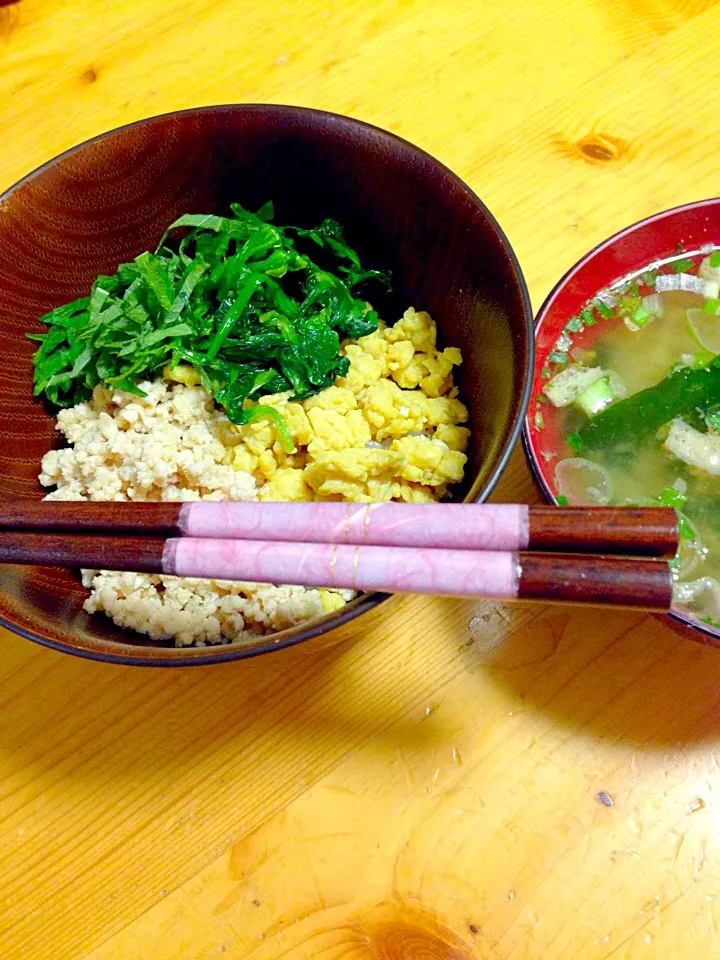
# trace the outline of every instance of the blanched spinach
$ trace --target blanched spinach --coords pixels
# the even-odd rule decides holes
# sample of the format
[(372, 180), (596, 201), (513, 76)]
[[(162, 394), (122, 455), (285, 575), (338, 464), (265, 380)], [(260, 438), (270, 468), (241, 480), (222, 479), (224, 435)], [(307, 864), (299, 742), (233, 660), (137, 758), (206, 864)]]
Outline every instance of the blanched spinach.
[(377, 328), (378, 316), (357, 293), (358, 286), (371, 281), (390, 286), (386, 272), (364, 269), (356, 252), (346, 244), (340, 224), (328, 219), (313, 229), (273, 225), (273, 205), (267, 203), (255, 214), (234, 203), (229, 217), (206, 214), (186, 214), (170, 225), (154, 253), (144, 252), (129, 263), (122, 263), (112, 276), (98, 276), (88, 296), (52, 310), (39, 319), (49, 327), (48, 332), (27, 335), (41, 344), (34, 355), (34, 392), (65, 408), (88, 398), (97, 383), (143, 395), (138, 382), (160, 375), (164, 367), (186, 362), (197, 370), (203, 384), (234, 423), (243, 424), (262, 415), (272, 415), (287, 446), (290, 438), (278, 413), (251, 403), (261, 394), (289, 391), (298, 399), (317, 393), (348, 371), (349, 360), (340, 353), (341, 339), (365, 336)]

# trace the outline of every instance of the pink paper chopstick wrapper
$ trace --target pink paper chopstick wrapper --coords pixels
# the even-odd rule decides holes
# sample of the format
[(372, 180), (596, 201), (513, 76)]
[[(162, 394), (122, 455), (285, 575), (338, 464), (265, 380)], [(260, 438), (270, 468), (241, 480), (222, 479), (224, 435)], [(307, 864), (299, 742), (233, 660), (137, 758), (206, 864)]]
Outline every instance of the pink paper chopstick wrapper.
[(332, 544), (244, 541), (221, 539), (174, 538), (167, 541), (163, 554), (162, 567), (165, 574), (193, 577), (342, 588), (357, 590), (463, 596), (516, 598), (518, 590), (519, 569), (516, 554), (503, 552), (481, 552)]
[(185, 536), (311, 542), (326, 541), (355, 544), (369, 543), (413, 547), (427, 547), (456, 549), (525, 550), (529, 541), (529, 511), (527, 505), (373, 503), (369, 504), (301, 502), (210, 502), (184, 503), (179, 514), (179, 526)]

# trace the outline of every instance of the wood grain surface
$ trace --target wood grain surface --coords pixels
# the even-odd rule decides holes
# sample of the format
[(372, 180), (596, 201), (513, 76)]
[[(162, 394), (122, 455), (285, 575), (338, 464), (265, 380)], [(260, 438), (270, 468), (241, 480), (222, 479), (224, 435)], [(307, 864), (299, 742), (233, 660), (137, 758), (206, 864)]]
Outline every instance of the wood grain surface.
[[(408, 598), (392, 600), (355, 626), (258, 660), (188, 671), (148, 671), (75, 660), (3, 632), (0, 674), (0, 937), (3, 960), (197, 960), (201, 958), (437, 960), (682, 960), (720, 956), (720, 651), (702, 646), (666, 620), (628, 613)], [(573, 3), (405, 0), (336, 4), (323, 0), (92, 3), (88, 0), (22, 0), (0, 7), (0, 188), (77, 141), (129, 120), (175, 108), (232, 100), (280, 101), (333, 109), (388, 127), (433, 152), (469, 182), (497, 215), (521, 259), (536, 306), (565, 268), (609, 232), (654, 210), (717, 193), (720, 7), (704, 0), (578, 0)], [(518, 451), (494, 499), (537, 499)]]

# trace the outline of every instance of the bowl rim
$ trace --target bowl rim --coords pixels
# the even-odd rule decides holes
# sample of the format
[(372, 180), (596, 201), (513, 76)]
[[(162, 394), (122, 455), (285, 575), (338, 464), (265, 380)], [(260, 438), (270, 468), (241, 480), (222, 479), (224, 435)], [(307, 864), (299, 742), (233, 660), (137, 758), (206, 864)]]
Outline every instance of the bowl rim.
[[(148, 126), (170, 118), (214, 113), (263, 112), (278, 117), (303, 116), (335, 124), (351, 131), (369, 132), (380, 139), (393, 141), (406, 152), (428, 161), (454, 184), (482, 213), (495, 233), (514, 273), (521, 301), (527, 348), (521, 373), (522, 386), (515, 415), (503, 450), (483, 489), (472, 502), (483, 502), (494, 489), (521, 435), (530, 398), (535, 364), (535, 344), (532, 306), (526, 281), (517, 256), (505, 232), (484, 202), (455, 172), (427, 151), (395, 133), (371, 123), (340, 113), (292, 104), (251, 102), (227, 102), (158, 113), (115, 127), (86, 139), (53, 156), (0, 192), (0, 208), (7, 197), (21, 186), (37, 178), (58, 162), (98, 142), (139, 126)], [(249, 658), (293, 646), (324, 632), (329, 632), (389, 599), (390, 595), (374, 592), (361, 594), (340, 610), (291, 628), (268, 635), (268, 641), (246, 646), (236, 642), (198, 647), (158, 647), (116, 643), (117, 652), (71, 645), (44, 635), (0, 615), (0, 626), (25, 638), (58, 651), (103, 662), (134, 666), (199, 666)], [(158, 655), (139, 655), (135, 650), (154, 650)]]
[[(542, 324), (550, 311), (558, 294), (591, 258), (614, 244), (619, 240), (637, 230), (680, 213), (703, 209), (720, 204), (720, 196), (690, 202), (658, 211), (621, 228), (591, 248), (570, 266), (550, 290), (537, 312), (534, 322), (534, 332), (536, 340)], [(557, 500), (546, 479), (532, 442), (533, 426), (530, 422), (527, 408), (523, 418), (521, 438), (524, 453), (534, 479), (542, 494), (548, 502), (557, 505)], [(700, 637), (692, 638), (711, 645), (720, 646), (720, 627), (713, 627), (679, 610), (671, 609), (666, 615), (690, 628), (708, 639), (704, 640)], [(536, 352), (531, 380), (534, 381), (536, 369), (540, 359)]]

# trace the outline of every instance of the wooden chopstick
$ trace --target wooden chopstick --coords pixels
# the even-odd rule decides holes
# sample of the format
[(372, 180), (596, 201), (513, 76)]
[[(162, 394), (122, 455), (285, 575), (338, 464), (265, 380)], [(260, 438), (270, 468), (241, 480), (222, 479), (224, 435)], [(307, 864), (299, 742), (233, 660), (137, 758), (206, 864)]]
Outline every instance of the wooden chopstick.
[(315, 543), (356, 544), (420, 548), (610, 554), (671, 558), (678, 548), (677, 514), (672, 507), (559, 507), (512, 504), (437, 504), (310, 502), (227, 502), (155, 503), (39, 501), (0, 504), (0, 530), (234, 539)]
[(57, 534), (0, 531), (0, 562), (146, 572), (189, 577), (320, 586), (395, 593), (427, 593), (449, 596), (525, 599), (627, 607), (663, 612), (669, 609), (672, 597), (672, 575), (667, 561), (511, 551), (480, 551), (433, 548), (178, 537), (168, 538)]

